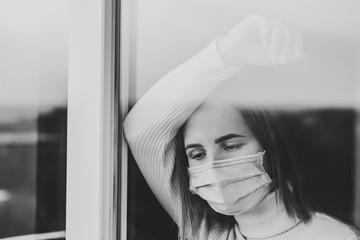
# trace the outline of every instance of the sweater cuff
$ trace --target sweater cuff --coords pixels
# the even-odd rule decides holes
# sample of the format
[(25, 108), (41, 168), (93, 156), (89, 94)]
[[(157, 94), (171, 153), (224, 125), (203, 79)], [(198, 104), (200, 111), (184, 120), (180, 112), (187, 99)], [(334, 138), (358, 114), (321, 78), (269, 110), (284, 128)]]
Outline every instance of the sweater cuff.
[(224, 37), (219, 36), (214, 39), (209, 45), (200, 52), (197, 56), (202, 58), (202, 62), (206, 65), (212, 66), (216, 69), (221, 69), (225, 72), (233, 73), (245, 66), (245, 64), (238, 66), (230, 65), (225, 63), (219, 51), (218, 46), (218, 41)]
[(217, 54), (221, 60), (223, 64), (229, 66), (239, 68), (243, 67), (247, 64), (235, 65), (227, 64), (224, 60), (223, 56), (221, 55), (220, 50), (218, 45), (220, 40), (224, 38), (224, 36), (219, 36), (215, 38), (213, 42), (215, 43), (215, 47), (216, 47)]

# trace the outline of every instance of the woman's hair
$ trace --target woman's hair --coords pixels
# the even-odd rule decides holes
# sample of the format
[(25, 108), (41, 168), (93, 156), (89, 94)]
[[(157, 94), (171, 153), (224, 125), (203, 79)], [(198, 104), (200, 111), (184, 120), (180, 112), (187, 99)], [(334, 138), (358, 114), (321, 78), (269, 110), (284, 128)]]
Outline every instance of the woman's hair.
[[(303, 196), (299, 169), (295, 154), (289, 140), (280, 127), (275, 117), (267, 111), (258, 109), (244, 109), (239, 110), (240, 114), (249, 128), (264, 150), (266, 150), (266, 157), (264, 162), (267, 172), (272, 180), (273, 188), (276, 192), (276, 198), (283, 201), (288, 215), (292, 217), (297, 217), (304, 222), (310, 221), (311, 213)], [(189, 235), (196, 238), (199, 231), (200, 227), (205, 227), (207, 231), (213, 230), (224, 231), (233, 227), (235, 223), (234, 217), (223, 215), (214, 211), (207, 203), (207, 202), (197, 195), (193, 195), (189, 190), (188, 162), (184, 147), (184, 140), (183, 133), (186, 123), (180, 129), (175, 137), (176, 147), (176, 157), (171, 181), (173, 186), (179, 189), (180, 198), (182, 206), (182, 214), (180, 218), (179, 230), (179, 234), (182, 239)]]

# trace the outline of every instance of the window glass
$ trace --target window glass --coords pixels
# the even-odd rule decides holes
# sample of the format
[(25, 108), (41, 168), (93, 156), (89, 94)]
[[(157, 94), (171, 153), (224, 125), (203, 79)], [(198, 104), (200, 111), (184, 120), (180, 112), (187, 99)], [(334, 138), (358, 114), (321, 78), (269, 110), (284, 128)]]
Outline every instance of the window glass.
[(47, 239), (64, 239), (65, 232), (66, 160), (67, 99), (67, 2), (58, 0), (48, 1), (5, 0), (0, 2), (0, 79), (1, 83), (0, 92), (0, 223), (0, 238), (38, 233), (46, 234)]
[[(197, 53), (218, 36), (224, 36), (233, 26), (250, 13), (260, 13), (280, 20), (303, 35), (307, 60), (298, 64), (266, 68), (246, 67), (220, 87), (220, 92), (226, 93), (231, 97), (235, 96), (242, 104), (255, 103), (268, 109), (278, 116), (284, 127), (291, 137), (301, 162), (304, 172), (304, 187), (307, 199), (316, 210), (327, 213), (353, 225), (360, 226), (360, 173), (359, 136), (356, 131), (359, 127), (359, 100), (360, 90), (359, 76), (360, 72), (359, 57), (360, 16), (356, 13), (360, 3), (352, 1), (280, 1), (265, 3), (261, 1), (241, 2), (233, 0), (221, 1), (198, 1), (132, 0), (130, 45), (130, 98), (132, 106), (164, 75)], [(128, 239), (164, 239), (176, 238), (176, 225), (164, 211), (148, 187), (131, 154), (129, 158), (128, 207)]]

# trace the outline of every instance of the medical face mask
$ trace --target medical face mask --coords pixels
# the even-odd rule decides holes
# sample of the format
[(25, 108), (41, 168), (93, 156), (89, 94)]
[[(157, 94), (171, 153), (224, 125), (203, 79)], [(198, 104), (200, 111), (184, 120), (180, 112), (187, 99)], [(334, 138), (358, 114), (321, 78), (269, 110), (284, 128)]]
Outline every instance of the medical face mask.
[(263, 158), (265, 151), (255, 154), (220, 160), (216, 160), (199, 166), (189, 167), (188, 171), (190, 179), (190, 191), (195, 194), (206, 200), (213, 209), (218, 212), (225, 215), (236, 215), (247, 212), (253, 209), (266, 197), (270, 190), (271, 180), (264, 168), (263, 163)]

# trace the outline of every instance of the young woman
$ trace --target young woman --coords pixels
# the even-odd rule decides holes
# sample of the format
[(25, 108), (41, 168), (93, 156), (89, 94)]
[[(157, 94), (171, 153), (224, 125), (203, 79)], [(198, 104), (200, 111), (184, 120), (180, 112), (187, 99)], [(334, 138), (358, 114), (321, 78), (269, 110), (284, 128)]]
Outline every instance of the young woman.
[(234, 104), (220, 101), (208, 95), (222, 82), (233, 75), (245, 65), (264, 66), (293, 63), (304, 59), (301, 35), (275, 20), (256, 15), (250, 15), (233, 28), (226, 37), (218, 38), (198, 54), (166, 75), (140, 99), (124, 121), (125, 135), (134, 156), (147, 182), (158, 199), (180, 228), (179, 235), (181, 239), (325, 239), (345, 239), (349, 240), (360, 239), (354, 229), (326, 215), (312, 212), (308, 209), (302, 196), (299, 175), (294, 155), (285, 137), (273, 117), (264, 111), (251, 109), (238, 109)]

